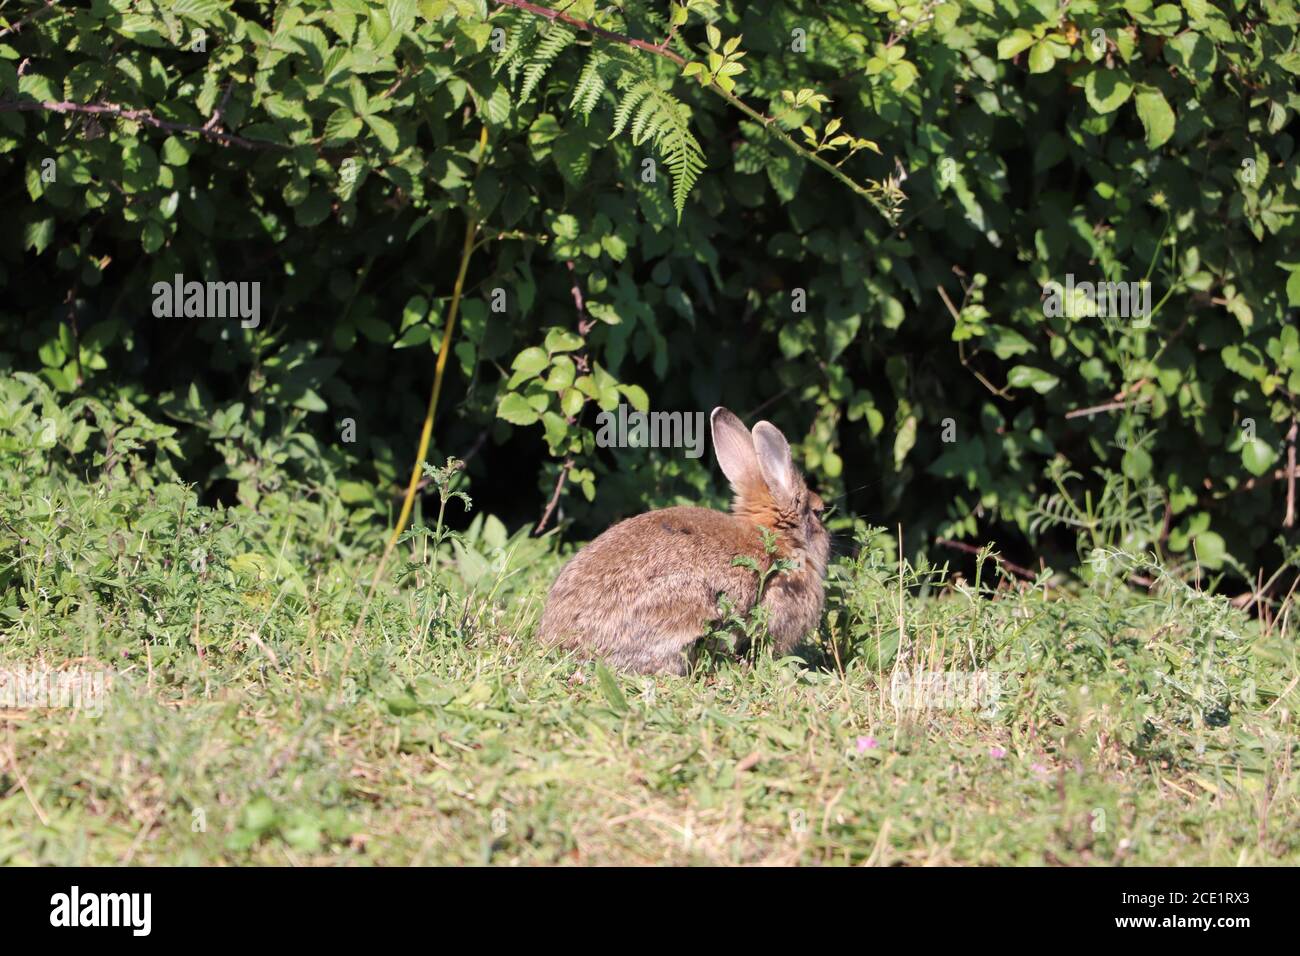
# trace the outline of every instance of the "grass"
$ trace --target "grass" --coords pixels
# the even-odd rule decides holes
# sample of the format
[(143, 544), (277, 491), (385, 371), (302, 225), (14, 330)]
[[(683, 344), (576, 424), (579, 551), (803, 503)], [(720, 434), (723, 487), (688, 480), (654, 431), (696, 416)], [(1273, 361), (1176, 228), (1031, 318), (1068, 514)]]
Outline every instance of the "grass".
[[(37, 454), (0, 449), (0, 669), (107, 673), (111, 685), (100, 711), (22, 707), (0, 708), (0, 862), (11, 864), (1065, 864), (1272, 864), (1300, 862), (1300, 786), (1295, 770), (1297, 660), (1292, 606), (1255, 618), (1128, 555), (1105, 562), (1112, 576), (1065, 588), (1010, 583), (986, 560), (974, 581), (900, 561), (885, 535), (861, 535), (854, 556), (835, 563), (822, 633), (795, 658), (714, 661), (689, 678), (626, 676), (536, 645), (531, 638), (544, 592), (563, 560), (552, 539), (538, 542), (479, 515), (463, 535), (419, 527), (400, 545), (398, 563), (357, 626), (383, 529), (351, 527), (347, 509), (326, 489), (287, 488), (264, 497), (258, 510), (200, 508), (191, 489), (116, 469), (81, 480)], [(983, 673), (974, 693), (921, 693), (905, 673)], [(1127, 562), (1156, 580), (1151, 588), (1126, 587)]]

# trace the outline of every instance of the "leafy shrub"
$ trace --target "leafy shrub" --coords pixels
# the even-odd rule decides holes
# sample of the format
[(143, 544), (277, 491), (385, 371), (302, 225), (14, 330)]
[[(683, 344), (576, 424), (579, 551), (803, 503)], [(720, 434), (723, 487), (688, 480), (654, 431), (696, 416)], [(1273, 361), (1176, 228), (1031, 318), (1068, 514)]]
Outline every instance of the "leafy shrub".
[[(1045, 514), (1066, 462), (1082, 501), (1100, 465), (1161, 502), (1151, 548), (1214, 568), (1263, 562), (1283, 522), (1286, 451), (1300, 389), (1297, 124), (1300, 14), (1285, 0), (895, 2), (629, 3), (620, 8), (577, 0), (560, 17), (512, 0), (93, 1), (88, 6), (46, 5), (0, 35), (0, 171), (22, 201), (0, 243), (0, 365), (37, 372), (54, 389), (174, 422), (168, 461), (212, 497), (257, 502), (285, 471), (318, 484), (337, 474), (358, 523), (386, 514), (409, 457), (459, 267), (468, 277), (434, 457), (466, 456), (481, 506), (518, 520), (539, 514), (563, 472), (562, 509), (586, 533), (635, 507), (710, 496), (707, 461), (594, 446), (595, 408), (707, 409), (718, 402), (775, 418), (816, 482), (855, 512), (904, 529), (910, 551), (942, 537), (1013, 537), (1060, 560)], [(261, 281), (265, 316), (255, 329), (230, 320), (154, 318), (152, 288), (179, 274), (194, 280)], [(1044, 308), (1044, 286), (1072, 275), (1089, 282), (1153, 282), (1149, 325)], [(57, 440), (74, 445), (94, 406), (82, 405)], [(461, 249), (466, 217), (479, 224), (467, 264)]]

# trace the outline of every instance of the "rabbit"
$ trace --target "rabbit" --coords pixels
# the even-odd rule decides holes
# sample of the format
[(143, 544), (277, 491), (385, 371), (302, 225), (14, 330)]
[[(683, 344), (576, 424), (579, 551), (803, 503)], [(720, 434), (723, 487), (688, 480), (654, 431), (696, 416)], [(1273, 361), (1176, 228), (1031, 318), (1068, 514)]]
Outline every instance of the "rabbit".
[[(549, 592), (537, 633), (542, 642), (599, 657), (617, 669), (640, 673), (686, 674), (697, 643), (720, 617), (719, 596), (725, 593), (738, 613), (748, 613), (757, 601), (758, 576), (753, 569), (732, 564), (734, 557), (748, 555), (766, 570), (775, 558), (793, 558), (797, 566), (769, 578), (761, 601), (768, 611), (768, 627), (777, 655), (788, 653), (819, 621), (824, 599), (823, 587), (831, 541), (820, 518), (825, 506), (794, 466), (788, 441), (774, 425), (760, 420), (750, 432), (733, 412), (718, 406), (710, 416), (716, 457), (735, 494), (731, 514), (700, 507), (679, 506), (643, 513), (613, 525), (576, 554), (561, 571)], [(776, 555), (766, 553), (761, 528), (776, 532)]]

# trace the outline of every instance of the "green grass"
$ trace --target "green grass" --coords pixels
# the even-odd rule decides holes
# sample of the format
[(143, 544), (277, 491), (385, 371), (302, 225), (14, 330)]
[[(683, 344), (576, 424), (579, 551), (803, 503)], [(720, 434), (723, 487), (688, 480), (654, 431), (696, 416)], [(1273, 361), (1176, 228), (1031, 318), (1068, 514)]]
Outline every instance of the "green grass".
[[(0, 528), (3, 668), (108, 671), (112, 687), (99, 715), (67, 709), (0, 709), (0, 861), (12, 864), (554, 864), (763, 863), (796, 864), (1269, 864), (1300, 861), (1300, 803), (1295, 764), (1295, 617), (1286, 606), (1266, 624), (1162, 574), (1152, 590), (1124, 587), (1123, 558), (1110, 563), (1117, 577), (1074, 588), (1012, 586), (986, 561), (975, 584), (903, 564), (874, 538), (834, 567), (823, 633), (795, 659), (715, 662), (689, 678), (617, 676), (532, 641), (545, 589), (562, 560), (553, 547), (479, 518), (454, 544), (443, 530), (419, 530), (401, 545), (401, 558), (355, 632), (380, 536), (349, 527), (346, 509), (325, 490), (286, 490), (264, 497), (258, 512), (199, 508), (190, 489), (120, 475), (79, 482), (27, 455), (4, 468)], [(890, 676), (906, 670), (996, 671), (1002, 687), (995, 707), (895, 706)]]

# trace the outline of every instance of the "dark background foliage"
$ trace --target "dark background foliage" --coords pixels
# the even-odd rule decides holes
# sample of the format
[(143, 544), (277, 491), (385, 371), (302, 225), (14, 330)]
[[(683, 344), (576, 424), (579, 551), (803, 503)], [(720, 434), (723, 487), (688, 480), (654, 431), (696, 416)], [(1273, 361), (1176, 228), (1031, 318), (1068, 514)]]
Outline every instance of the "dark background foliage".
[[(429, 0), (261, 2), (94, 0), (0, 7), (0, 164), (8, 221), (0, 241), (0, 368), (38, 371), (57, 392), (129, 404), (178, 429), (166, 463), (210, 499), (255, 501), (285, 478), (338, 487), (360, 526), (388, 520), (408, 474), (470, 215), (481, 220), (430, 457), (465, 456), (476, 505), (513, 525), (536, 521), (566, 467), (560, 514), (576, 538), (648, 505), (723, 499), (710, 458), (593, 446), (596, 411), (624, 402), (657, 410), (707, 411), (719, 402), (782, 426), (814, 483), (846, 513), (902, 529), (911, 552), (944, 540), (997, 541), (1020, 563), (1073, 562), (1096, 544), (1144, 549), (1248, 577), (1286, 551), (1286, 461), (1300, 387), (1297, 113), (1298, 16), (1291, 2), (850, 2), (569, 4), (569, 17), (651, 43), (706, 68), (690, 77), (670, 58), (540, 16), (516, 3)], [(176, 276), (262, 282), (262, 322), (154, 317), (152, 285)], [(1047, 317), (1042, 288), (1070, 274), (1080, 281), (1152, 281), (1157, 309), (1148, 326), (1096, 316)], [(777, 129), (860, 185), (856, 191), (773, 135)]]

